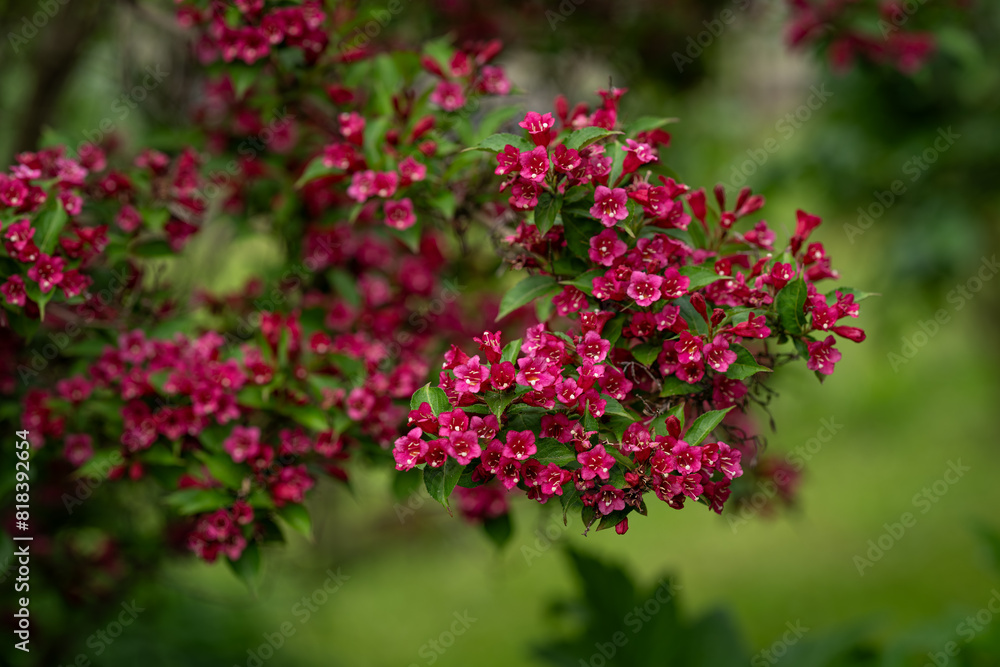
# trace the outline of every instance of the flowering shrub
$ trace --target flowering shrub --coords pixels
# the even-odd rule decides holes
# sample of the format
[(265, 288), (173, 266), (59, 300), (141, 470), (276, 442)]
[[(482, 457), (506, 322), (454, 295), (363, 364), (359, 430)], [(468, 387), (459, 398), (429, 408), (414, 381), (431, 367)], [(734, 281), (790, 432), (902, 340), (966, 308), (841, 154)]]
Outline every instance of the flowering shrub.
[[(443, 504), (456, 488), (463, 515), (488, 524), (506, 516), (508, 494), (518, 487), (540, 503), (559, 495), (565, 511), (581, 510), (585, 525), (626, 527), (649, 491), (674, 508), (699, 500), (721, 513), (734, 478), (755, 473), (759, 444), (745, 412), (764, 392), (761, 376), (798, 357), (822, 377), (841, 359), (832, 334), (860, 342), (864, 333), (845, 324), (864, 295), (846, 290), (820, 292), (815, 283), (837, 277), (821, 244), (808, 241), (820, 219), (800, 212), (796, 232), (782, 254), (766, 221), (751, 221), (764, 199), (744, 190), (730, 209), (720, 188), (715, 211), (704, 194), (672, 178), (658, 158), (670, 143), (666, 119), (619, 120), (620, 89), (605, 90), (596, 109), (557, 100), (555, 114), (527, 113), (517, 135), (496, 132), (518, 112), (480, 101), (512, 92), (511, 82), (495, 63), (499, 42), (429, 42), (420, 54), (343, 44), (357, 17), (315, 1), (295, 5), (251, 1), (179, 3), (179, 21), (196, 32), (197, 53), (210, 75), (194, 112), (199, 143), (168, 154), (149, 147), (115, 171), (115, 145), (83, 146), (75, 158), (59, 147), (23, 155), (2, 182), (3, 293), (18, 355), (27, 351), (31, 334), (74, 330), (75, 343), (44, 363), (5, 368), (30, 389), (5, 378), (4, 391), (23, 389), (21, 421), (38, 455), (85, 476), (107, 469), (111, 485), (150, 484), (172, 511), (171, 539), (209, 562), (223, 557), (251, 578), (263, 543), (281, 539), (278, 520), (308, 534), (311, 520), (302, 503), (321, 478), (346, 479), (348, 457), (412, 471)], [(277, 266), (262, 266), (251, 281), (227, 296), (181, 290), (186, 239), (213, 224), (278, 246)], [(490, 287), (497, 254), (480, 246), (502, 228), (508, 236), (498, 249), (512, 269), (530, 274), (496, 303)], [(102, 297), (111, 272), (126, 267), (129, 277), (120, 299)], [(486, 293), (452, 288), (449, 278), (472, 276)], [(433, 359), (446, 358), (435, 387), (427, 383)]]
[[(755, 464), (756, 450), (744, 431), (725, 425), (762, 394), (767, 373), (798, 357), (821, 378), (832, 373), (841, 356), (833, 334), (860, 343), (865, 332), (842, 321), (858, 316), (862, 294), (845, 288), (820, 292), (817, 282), (838, 278), (822, 245), (808, 240), (821, 219), (799, 210), (794, 234), (782, 251), (775, 250), (775, 235), (764, 220), (751, 220), (765, 200), (744, 188), (730, 208), (723, 188), (714, 189), (716, 211), (704, 193), (662, 174), (651, 181), (669, 137), (661, 128), (668, 120), (644, 118), (618, 129), (618, 101), (625, 90), (600, 91), (603, 103), (592, 112), (580, 105), (570, 114), (563, 98), (556, 101), (556, 116), (529, 112), (520, 124), (528, 137), (498, 133), (478, 146), (496, 153), (497, 168), (517, 227), (507, 239), (516, 257), (511, 261), (531, 274), (504, 296), (499, 318), (526, 304), (535, 304), (542, 321), (511, 342), (488, 330), (476, 339), (478, 355), (453, 346), (446, 356), (436, 387), (427, 386), (413, 394), (408, 432), (395, 441), (396, 469), (406, 470), (421, 464), (427, 489), (443, 503), (454, 487), (473, 487), (496, 478), (508, 490), (518, 487), (540, 503), (559, 495), (565, 513), (580, 509), (584, 524), (627, 530), (630, 512), (646, 513), (645, 497), (649, 492), (678, 510), (690, 499), (721, 513), (733, 479), (743, 474), (742, 464)], [(790, 343), (790, 353), (776, 349)]]

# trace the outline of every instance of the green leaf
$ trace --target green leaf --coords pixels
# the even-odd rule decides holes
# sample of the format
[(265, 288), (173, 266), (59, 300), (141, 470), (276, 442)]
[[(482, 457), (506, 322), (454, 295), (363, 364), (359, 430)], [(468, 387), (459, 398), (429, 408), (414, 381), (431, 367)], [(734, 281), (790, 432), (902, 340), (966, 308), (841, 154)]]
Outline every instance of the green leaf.
[(325, 156), (319, 156), (310, 161), (298, 180), (294, 183), (294, 188), (297, 189), (315, 179), (337, 173), (339, 170), (333, 167), (326, 166), (324, 163)]
[(289, 503), (277, 510), (276, 514), (287, 523), (289, 526), (309, 539), (312, 539), (311, 519), (308, 511), (303, 504)]
[(593, 279), (600, 276), (604, 275), (605, 270), (597, 269), (593, 269), (581, 274), (571, 280), (563, 281), (559, 284), (568, 285), (572, 285), (589, 296), (593, 296)]
[(311, 430), (319, 432), (325, 431), (330, 429), (330, 423), (326, 412), (314, 405), (285, 405), (278, 410), (290, 417), (297, 423)]
[(703, 266), (686, 266), (679, 269), (680, 274), (686, 276), (690, 279), (689, 292), (702, 288), (719, 280), (728, 279), (728, 276), (723, 276), (716, 273), (712, 270)]
[(589, 264), (591, 261), (589, 257), (590, 239), (600, 233), (602, 226), (599, 221), (582, 215), (568, 214), (564, 208), (563, 213), (563, 225), (567, 246), (571, 253)]
[(736, 352), (737, 356), (737, 360), (730, 365), (725, 374), (727, 378), (742, 380), (750, 377), (758, 372), (772, 372), (772, 369), (768, 368), (757, 363), (752, 353), (743, 346), (736, 344), (731, 344), (729, 348)]
[(567, 445), (554, 438), (543, 438), (536, 441), (537, 452), (531, 457), (543, 464), (555, 463), (560, 466), (566, 466), (577, 462), (576, 454), (574, 450)]
[(129, 248), (129, 252), (134, 256), (146, 258), (157, 258), (173, 256), (175, 253), (168, 242), (163, 239), (152, 239), (133, 244)]
[(662, 345), (647, 343), (636, 346), (631, 350), (634, 357), (638, 362), (646, 366), (651, 365), (657, 358), (662, 350)]
[(626, 126), (625, 133), (631, 137), (641, 132), (647, 132), (651, 130), (656, 129), (665, 125), (679, 122), (679, 118), (671, 118), (644, 116), (633, 121)]
[(606, 401), (605, 412), (605, 416), (613, 416), (624, 417), (634, 421), (634, 416), (628, 413), (620, 403), (619, 401), (607, 394), (601, 394), (600, 398)]
[(602, 338), (609, 341), (613, 348), (621, 337), (621, 333), (626, 319), (626, 314), (619, 314), (607, 322), (602, 330), (601, 334)]
[(614, 188), (623, 170), (623, 164), (626, 151), (622, 150), (620, 145), (616, 142), (613, 146), (613, 160), (612, 165), (608, 179), (608, 188)]
[(227, 561), (234, 573), (247, 587), (256, 596), (257, 587), (262, 569), (262, 563), (260, 550), (256, 542), (250, 542), (243, 551), (239, 559), (234, 561), (227, 557)]
[(620, 131), (610, 130), (603, 128), (591, 126), (579, 129), (568, 134), (563, 142), (566, 147), (570, 149), (581, 149), (605, 137), (616, 134), (624, 134)]
[(232, 501), (231, 494), (217, 489), (207, 489), (189, 488), (173, 492), (164, 498), (165, 503), (182, 515), (189, 515), (213, 511), (229, 505)]
[(443, 189), (438, 192), (433, 196), (429, 200), (430, 205), (441, 213), (445, 220), (453, 220), (457, 206), (457, 201), (455, 195), (451, 190)]
[(487, 113), (478, 124), (479, 135), (484, 137), (493, 134), (501, 125), (521, 112), (521, 107), (517, 105), (510, 105), (497, 108)]
[(196, 458), (206, 466), (211, 476), (231, 490), (240, 490), (244, 480), (250, 473), (234, 461), (228, 454), (220, 454), (214, 455), (204, 451), (199, 451), (195, 453)]
[(501, 300), (500, 310), (496, 320), (500, 320), (510, 313), (534, 300), (558, 291), (560, 287), (552, 276), (535, 275), (528, 277), (506, 293)]
[(335, 268), (327, 271), (327, 276), (334, 288), (335, 295), (342, 297), (352, 306), (356, 308), (361, 305), (361, 298), (357, 288), (356, 278), (352, 276), (346, 271), (342, 269)]
[(33, 226), (36, 230), (34, 239), (40, 252), (51, 255), (57, 244), (60, 233), (68, 220), (68, 216), (61, 203), (57, 197), (50, 197), (46, 203), (41, 214), (35, 219)]
[(514, 364), (519, 354), (523, 340), (519, 338), (506, 344), (502, 351), (501, 361), (508, 361)]
[(517, 135), (506, 133), (497, 133), (486, 138), (474, 147), (465, 150), (483, 150), (497, 152), (495, 153), (503, 152), (508, 144), (513, 146), (522, 152), (529, 152), (535, 148), (534, 144), (526, 139)]
[(561, 195), (554, 197), (546, 191), (539, 195), (538, 204), (534, 211), (534, 222), (541, 235), (546, 234), (553, 226), (562, 203)]
[(428, 383), (416, 391), (411, 398), (410, 403), (410, 409), (415, 410), (419, 409), (420, 405), (425, 402), (429, 404), (435, 416), (451, 409), (450, 403), (444, 391), (438, 387), (433, 387)]
[(678, 395), (684, 395), (696, 393), (702, 390), (702, 386), (698, 384), (690, 384), (673, 375), (662, 379), (661, 390), (658, 396), (663, 397)]
[(214, 424), (206, 428), (199, 434), (199, 440), (206, 449), (219, 453), (224, 452), (223, 444), (225, 440), (230, 434), (232, 429), (232, 425), (222, 425)]
[(707, 412), (701, 415), (692, 423), (690, 428), (684, 436), (684, 441), (693, 446), (701, 443), (721, 422), (725, 416), (735, 406), (731, 406), (723, 410), (719, 410)]
[(431, 497), (450, 510), (448, 499), (458, 482), (464, 467), (454, 459), (449, 457), (441, 468), (433, 468), (427, 465), (424, 469), (424, 485)]
[(490, 410), (496, 417), (500, 418), (510, 403), (517, 398), (513, 391), (501, 392), (485, 391), (483, 396)]
[(854, 302), (859, 303), (868, 298), (875, 296), (881, 296), (881, 293), (874, 293), (864, 292), (853, 288), (839, 287), (834, 290), (832, 290), (825, 295), (828, 305), (833, 305), (836, 301), (836, 292), (839, 291), (845, 295), (850, 294), (854, 296)]
[(513, 532), (512, 521), (508, 512), (497, 517), (487, 518), (482, 525), (485, 532), (498, 549), (502, 549), (511, 539)]
[(409, 248), (412, 253), (419, 253), (420, 242), (422, 234), (422, 228), (419, 222), (405, 229), (390, 228), (389, 231)]
[(803, 279), (799, 277), (786, 285), (783, 289), (779, 291), (775, 299), (776, 309), (782, 328), (790, 334), (798, 336), (802, 334), (806, 325), (806, 316), (804, 312), (804, 307), (807, 296), (807, 288)]

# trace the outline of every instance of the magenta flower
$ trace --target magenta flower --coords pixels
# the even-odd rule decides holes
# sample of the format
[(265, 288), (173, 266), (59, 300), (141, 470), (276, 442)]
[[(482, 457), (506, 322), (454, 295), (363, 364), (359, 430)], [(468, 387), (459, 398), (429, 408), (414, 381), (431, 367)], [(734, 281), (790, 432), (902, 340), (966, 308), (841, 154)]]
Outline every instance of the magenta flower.
[(660, 299), (662, 295), (660, 288), (663, 282), (663, 277), (653, 274), (649, 274), (639, 271), (632, 271), (626, 293), (630, 297), (640, 306), (646, 307), (651, 305)]
[(9, 241), (15, 250), (23, 250), (35, 235), (35, 228), (30, 226), (30, 221), (26, 218), (11, 224), (4, 233), (4, 238)]
[(496, 391), (503, 391), (509, 388), (515, 382), (515, 369), (512, 363), (507, 360), (502, 362), (493, 364), (490, 370), (490, 380), (493, 387)]
[(682, 474), (693, 474), (701, 470), (702, 460), (702, 453), (699, 447), (692, 446), (683, 441), (678, 441), (673, 446), (670, 453), (675, 469)]
[(572, 472), (561, 468), (554, 463), (550, 463), (537, 473), (536, 478), (536, 483), (540, 491), (547, 496), (558, 495), (562, 495), (562, 485), (572, 479)]
[(675, 349), (678, 362), (683, 365), (699, 363), (702, 359), (703, 340), (698, 336), (694, 336), (687, 331), (682, 331), (679, 336), (679, 339), (675, 345)]
[(807, 368), (814, 371), (817, 371), (825, 375), (832, 375), (834, 368), (834, 364), (842, 358), (841, 352), (834, 347), (835, 340), (832, 335), (827, 337), (824, 341), (812, 342), (807, 342), (809, 358), (807, 362)]
[(385, 221), (386, 225), (399, 230), (404, 230), (413, 226), (416, 222), (416, 218), (413, 211), (413, 205), (411, 199), (407, 197), (398, 201), (388, 200), (384, 203), (384, 207)]
[(523, 120), (519, 124), (520, 127), (528, 131), (530, 137), (537, 147), (547, 146), (550, 141), (551, 129), (554, 125), (554, 120), (552, 114), (548, 113), (541, 115), (536, 112), (528, 112)]
[(531, 358), (521, 357), (518, 361), (519, 370), (516, 377), (517, 383), (521, 385), (530, 387), (536, 390), (552, 385), (555, 381), (555, 377), (548, 370), (549, 363), (542, 357), (535, 357)]
[(505, 175), (520, 168), (520, 153), (517, 148), (510, 144), (507, 144), (503, 151), (499, 152), (496, 157), (498, 165), (494, 173), (497, 175)]
[(398, 185), (399, 177), (396, 172), (377, 172), (374, 177), (373, 186), (374, 194), (379, 197), (384, 198), (391, 197), (396, 191)]
[(515, 487), (520, 480), (521, 463), (517, 461), (509, 458), (503, 458), (499, 465), (496, 473), (502, 484), (508, 491)]
[(482, 68), (480, 72), (480, 79), (478, 87), (482, 92), (495, 95), (506, 95), (510, 93), (511, 85), (505, 74), (504, 70), (500, 67), (487, 65)]
[(423, 432), (419, 427), (410, 430), (407, 434), (396, 439), (394, 445), (393, 454), (396, 469), (402, 471), (411, 469), (422, 460), (423, 456), (427, 453), (428, 445), (421, 437)]
[(598, 444), (591, 449), (578, 454), (577, 459), (581, 466), (580, 475), (583, 480), (590, 480), (596, 478), (607, 480), (610, 476), (609, 471), (615, 462), (614, 457), (607, 452), (603, 444)]
[(518, 210), (533, 210), (538, 203), (538, 196), (540, 192), (539, 186), (534, 181), (527, 181), (520, 178), (513, 183), (511, 190), (511, 195), (508, 200), (511, 206)]
[(618, 510), (624, 510), (625, 506), (624, 492), (610, 485), (604, 485), (598, 494), (597, 499), (597, 505), (599, 512), (603, 515), (607, 515)]
[(375, 181), (376, 175), (373, 170), (367, 170), (354, 173), (352, 177), (351, 185), (347, 188), (347, 193), (351, 198), (360, 203), (364, 202), (375, 193)]
[(508, 431), (506, 438), (506, 443), (503, 452), (504, 456), (511, 459), (522, 461), (528, 458), (537, 452), (534, 433), (528, 430), (522, 431)]
[(664, 272), (661, 290), (663, 294), (663, 298), (670, 299), (678, 298), (685, 295), (690, 285), (690, 278), (686, 276), (682, 276), (675, 267), (670, 267)]
[(427, 166), (408, 156), (399, 163), (398, 170), (400, 178), (400, 185), (404, 187), (414, 182), (418, 182), (422, 181), (426, 178)]
[(467, 465), (474, 459), (480, 456), (481, 450), (478, 440), (478, 436), (476, 432), (472, 430), (468, 430), (463, 432), (450, 432), (445, 449), (449, 455), (462, 465)]
[(610, 228), (616, 225), (617, 221), (626, 219), (628, 215), (626, 191), (622, 188), (609, 189), (605, 186), (597, 186), (595, 193), (595, 202), (590, 211), (591, 215), (600, 220), (603, 225)]
[(567, 174), (571, 173), (580, 167), (583, 162), (579, 153), (576, 149), (568, 149), (564, 144), (558, 144), (553, 151), (552, 161), (555, 170)]
[(78, 467), (84, 464), (93, 456), (92, 436), (85, 434), (66, 435), (64, 450), (63, 452), (64, 456), (73, 466)]
[(748, 320), (728, 328), (728, 331), (740, 337), (753, 338), (765, 338), (770, 335), (771, 331), (766, 324), (766, 318), (762, 315), (757, 315), (750, 313)]
[(463, 91), (462, 86), (456, 83), (445, 81), (441, 81), (431, 94), (429, 100), (434, 104), (447, 111), (455, 111), (464, 106), (466, 102)]
[(521, 152), (519, 156), (519, 163), (521, 168), (519, 174), (521, 178), (528, 181), (543, 182), (549, 170), (549, 160), (545, 146), (536, 146), (536, 148), (529, 152)]
[(626, 252), (628, 248), (625, 242), (619, 239), (617, 232), (613, 229), (605, 229), (598, 235), (590, 239), (590, 248), (588, 252), (589, 258), (596, 263), (608, 267), (612, 266), (617, 258), (623, 256)]
[(596, 332), (590, 331), (585, 334), (576, 348), (577, 352), (581, 357), (590, 361), (595, 364), (599, 363), (605, 360), (610, 350), (610, 342), (601, 338)]
[(454, 369), (454, 374), (457, 379), (456, 386), (456, 390), (461, 393), (478, 393), (486, 381), (488, 377), (486, 369), (480, 363), (479, 355), (475, 355)]
[(61, 283), (64, 277), (62, 270), (65, 264), (65, 260), (60, 257), (54, 257), (41, 253), (37, 261), (28, 271), (28, 277), (37, 282), (42, 293), (48, 293), (56, 286)]
[(720, 373), (724, 373), (729, 369), (730, 365), (737, 360), (737, 353), (729, 349), (729, 344), (723, 336), (716, 336), (710, 344), (704, 346), (702, 352), (709, 366), (714, 370)]
[(281, 508), (286, 502), (301, 503), (304, 499), (305, 492), (314, 486), (315, 482), (303, 464), (282, 468), (275, 479), (271, 484), (270, 490), (275, 505)]
[(0, 285), (0, 290), (8, 304), (24, 307), (26, 301), (25, 285), (20, 275), (11, 275), (3, 285)]
[(230, 435), (223, 443), (223, 447), (236, 463), (241, 463), (247, 460), (256, 457), (260, 450), (260, 429), (257, 427), (249, 427), (235, 426)]

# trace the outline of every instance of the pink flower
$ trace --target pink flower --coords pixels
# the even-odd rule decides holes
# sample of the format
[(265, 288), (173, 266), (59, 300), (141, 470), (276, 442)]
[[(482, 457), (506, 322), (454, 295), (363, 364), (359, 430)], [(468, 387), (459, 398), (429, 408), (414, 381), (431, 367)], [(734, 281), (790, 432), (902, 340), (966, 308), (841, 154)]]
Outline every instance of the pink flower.
[(41, 253), (37, 261), (28, 271), (28, 277), (37, 282), (42, 293), (48, 293), (57, 285), (61, 283), (64, 277), (62, 270), (65, 264), (65, 260), (60, 257), (54, 257)]
[(519, 163), (521, 167), (520, 173), (520, 177), (528, 181), (543, 182), (548, 172), (549, 166), (549, 160), (545, 146), (538, 146), (530, 152), (521, 152), (519, 156)]
[(481, 450), (478, 440), (478, 434), (474, 431), (469, 430), (461, 432), (451, 432), (448, 437), (448, 441), (445, 448), (449, 455), (462, 465), (467, 465), (474, 459), (480, 456)]
[(401, 181), (400, 185), (404, 187), (414, 182), (418, 182), (422, 181), (426, 178), (427, 166), (408, 156), (399, 163), (398, 171)]
[(812, 342), (807, 342), (809, 358), (807, 362), (807, 368), (814, 371), (817, 371), (825, 375), (832, 375), (834, 368), (834, 364), (842, 358), (841, 352), (834, 347), (835, 340), (832, 335), (827, 337), (824, 341)]
[(478, 85), (479, 89), (487, 94), (502, 95), (508, 95), (511, 89), (511, 85), (504, 72), (501, 67), (487, 65), (482, 68), (480, 72), (480, 81)]
[(690, 278), (686, 276), (682, 276), (675, 267), (669, 267), (664, 273), (661, 289), (664, 299), (674, 299), (685, 295), (690, 285)]
[(529, 358), (523, 357), (518, 360), (519, 370), (516, 377), (517, 383), (521, 385), (530, 387), (537, 390), (550, 386), (554, 383), (555, 377), (548, 370), (548, 364), (545, 359), (538, 357)]
[(373, 184), (374, 194), (379, 197), (386, 198), (391, 197), (396, 191), (399, 179), (397, 172), (376, 172)]
[(249, 427), (235, 426), (230, 435), (223, 443), (223, 447), (236, 463), (241, 463), (247, 460), (256, 457), (260, 450), (260, 429), (257, 427)]
[(546, 146), (550, 143), (551, 128), (554, 126), (554, 120), (551, 113), (541, 115), (536, 112), (528, 112), (523, 121), (519, 122), (519, 126), (528, 131), (530, 137), (537, 147)]
[(617, 258), (623, 256), (628, 250), (626, 243), (619, 239), (617, 232), (613, 229), (605, 229), (599, 234), (590, 239), (590, 248), (588, 252), (589, 258), (596, 263), (608, 267), (612, 266)]
[(571, 480), (573, 476), (571, 472), (563, 469), (551, 462), (536, 474), (536, 482), (541, 492), (547, 496), (558, 495), (562, 495), (562, 485)]
[(613, 511), (624, 510), (625, 506), (624, 492), (610, 485), (604, 485), (598, 494), (597, 499), (597, 505), (599, 512), (603, 515), (611, 514)]
[(737, 353), (729, 349), (729, 344), (723, 336), (716, 336), (711, 344), (705, 345), (702, 352), (709, 366), (714, 370), (720, 373), (724, 373), (728, 370), (729, 366), (737, 360)]
[(595, 191), (595, 202), (590, 211), (591, 215), (600, 220), (603, 225), (610, 228), (615, 226), (618, 221), (626, 219), (628, 215), (626, 191), (622, 188), (609, 189), (608, 187), (598, 185)]
[(396, 469), (402, 471), (409, 470), (419, 463), (428, 450), (428, 443), (421, 439), (422, 431), (419, 427), (410, 430), (407, 435), (402, 436), (396, 440), (394, 444), (393, 455)]
[(497, 391), (503, 391), (509, 388), (515, 382), (515, 369), (512, 363), (507, 360), (502, 362), (493, 364), (490, 370), (490, 378), (493, 388)]
[(416, 222), (411, 199), (407, 197), (398, 201), (388, 200), (384, 203), (384, 212), (386, 225), (400, 230), (404, 230), (413, 226)]
[(496, 157), (498, 165), (494, 173), (497, 175), (504, 175), (520, 168), (520, 153), (517, 148), (510, 144), (507, 144), (503, 151), (499, 152)]
[(92, 439), (90, 435), (84, 434), (66, 435), (64, 451), (63, 452), (64, 456), (73, 466), (78, 467), (87, 462), (93, 455)]
[(125, 204), (121, 209), (116, 217), (116, 221), (118, 225), (124, 232), (129, 233), (134, 232), (142, 223), (142, 219), (138, 211), (130, 205)]
[(693, 336), (689, 331), (682, 331), (679, 335), (679, 339), (675, 346), (678, 362), (683, 365), (698, 363), (702, 360), (702, 356), (703, 340), (697, 336)]
[(360, 203), (364, 202), (375, 193), (375, 172), (371, 170), (367, 170), (354, 173), (352, 177), (351, 185), (347, 188), (347, 193), (351, 198)]
[(568, 149), (564, 144), (559, 144), (554, 148), (552, 161), (555, 170), (567, 174), (571, 173), (580, 167), (582, 162), (579, 152), (575, 149)]
[(660, 299), (662, 295), (660, 289), (663, 282), (663, 277), (653, 274), (649, 274), (639, 271), (632, 271), (626, 293), (630, 297), (640, 306), (646, 307), (651, 305)]
[(744, 322), (740, 323), (728, 328), (728, 331), (740, 337), (753, 338), (765, 338), (769, 336), (771, 332), (769, 328), (766, 324), (766, 318), (762, 315), (757, 315), (750, 313), (749, 318)]
[(466, 102), (463, 91), (462, 86), (456, 83), (445, 81), (441, 81), (430, 95), (429, 101), (447, 111), (455, 111), (461, 108)]
[(481, 389), (488, 376), (485, 368), (480, 365), (480, 357), (476, 355), (467, 360), (464, 364), (461, 364), (454, 369), (454, 374), (457, 379), (456, 386), (457, 391), (463, 393), (478, 393)]
[(610, 349), (610, 342), (601, 338), (596, 332), (590, 331), (585, 334), (576, 348), (578, 353), (582, 358), (586, 359), (595, 364), (602, 362), (606, 359)]
[(18, 275), (11, 275), (3, 285), (0, 285), (0, 290), (8, 304), (16, 306), (24, 306), (26, 301), (26, 294), (23, 279)]
[(538, 203), (539, 187), (536, 182), (519, 179), (514, 182), (511, 191), (511, 195), (508, 200), (513, 209), (526, 210), (534, 209)]
[(610, 476), (609, 472), (615, 463), (614, 457), (607, 452), (603, 444), (598, 444), (591, 449), (577, 454), (577, 460), (582, 466), (580, 473), (582, 480), (590, 480), (596, 478), (607, 480)]
[(280, 507), (288, 502), (295, 503), (301, 503), (304, 499), (305, 492), (309, 490), (315, 483), (304, 465), (284, 467), (278, 474), (276, 479), (271, 484), (270, 490), (275, 506)]
[(506, 438), (506, 443), (503, 451), (503, 455), (508, 458), (520, 461), (524, 460), (535, 454), (537, 450), (534, 433), (528, 430), (522, 431), (508, 431)]

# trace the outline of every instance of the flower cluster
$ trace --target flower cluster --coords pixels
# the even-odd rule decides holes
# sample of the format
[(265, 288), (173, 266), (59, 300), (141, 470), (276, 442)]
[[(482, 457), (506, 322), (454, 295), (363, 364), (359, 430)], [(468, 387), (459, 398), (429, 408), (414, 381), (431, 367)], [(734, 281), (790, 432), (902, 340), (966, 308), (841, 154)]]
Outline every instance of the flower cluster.
[[(394, 455), (400, 471), (422, 464), (435, 485), (442, 467), (445, 479), (466, 488), (496, 479), (508, 490), (518, 487), (540, 503), (559, 495), (565, 510), (581, 505), (585, 524), (615, 525), (623, 533), (629, 511), (646, 512), (643, 497), (649, 490), (671, 507), (680, 508), (688, 498), (721, 512), (734, 478), (743, 474), (741, 462), (756, 464), (756, 437), (737, 427), (731, 414), (745, 414), (767, 372), (798, 356), (820, 375), (829, 375), (841, 357), (832, 334), (860, 343), (865, 333), (840, 321), (858, 316), (861, 293), (845, 289), (821, 293), (815, 283), (838, 277), (821, 243), (809, 241), (821, 219), (799, 210), (795, 232), (784, 251), (776, 256), (775, 234), (764, 220), (745, 222), (764, 206), (763, 197), (742, 189), (730, 207), (722, 187), (714, 189), (715, 210), (704, 193), (663, 174), (651, 182), (660, 147), (670, 139), (660, 128), (667, 120), (643, 119), (618, 131), (617, 102), (624, 90), (601, 91), (603, 105), (591, 115), (584, 106), (570, 116), (563, 101), (556, 102), (560, 131), (552, 114), (528, 113), (521, 124), (530, 140), (506, 134), (481, 146), (496, 151), (497, 174), (505, 177), (501, 190), (511, 187), (510, 208), (521, 220), (508, 241), (518, 255), (512, 264), (532, 268), (534, 273), (507, 294), (501, 315), (533, 302), (544, 320), (504, 347), (499, 331), (476, 337), (480, 352), (472, 357), (455, 346), (446, 355), (436, 388), (426, 387), (412, 397), (409, 432), (396, 440)], [(795, 351), (780, 355), (772, 346), (791, 342)], [(727, 432), (732, 446), (712, 435), (718, 429)]]
[[(935, 36), (929, 32), (910, 30), (907, 25), (913, 10), (908, 4), (897, 0), (875, 4), (841, 0), (789, 0), (791, 15), (787, 29), (787, 40), (790, 46), (799, 47), (819, 42), (825, 46), (833, 70), (843, 71), (850, 68), (855, 59), (890, 65), (905, 73), (912, 73), (922, 68), (936, 48)], [(880, 33), (874, 34), (854, 27), (863, 23), (865, 18), (869, 24), (877, 24)]]
[(198, 228), (197, 224), (206, 207), (199, 191), (198, 157), (191, 151), (183, 151), (175, 160), (158, 151), (144, 150), (126, 171), (110, 168), (103, 148), (84, 143), (77, 158), (68, 157), (63, 146), (20, 154), (7, 174), (0, 174), (0, 235), (3, 239), (3, 254), (12, 261), (0, 269), (0, 301), (9, 312), (7, 316), (37, 320), (44, 316), (46, 304), (53, 301), (77, 305), (86, 304), (93, 281), (91, 270), (111, 263), (105, 252), (108, 247), (125, 248), (135, 256), (150, 256), (158, 252), (176, 252)]

